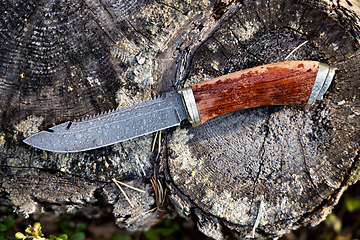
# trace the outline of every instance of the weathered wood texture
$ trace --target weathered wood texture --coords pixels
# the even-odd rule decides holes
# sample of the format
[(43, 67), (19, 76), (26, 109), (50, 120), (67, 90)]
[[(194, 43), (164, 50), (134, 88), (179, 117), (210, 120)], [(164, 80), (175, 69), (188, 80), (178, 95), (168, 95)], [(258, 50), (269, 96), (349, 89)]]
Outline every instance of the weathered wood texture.
[[(194, 58), (192, 68), (186, 84), (200, 82), (205, 76), (209, 78), (261, 64), (287, 59), (316, 59), (338, 67), (336, 78), (325, 99), (310, 109), (304, 109), (293, 107), (268, 107), (244, 110), (213, 119), (195, 129), (185, 125), (172, 134), (169, 141), (169, 171), (175, 186), (184, 196), (174, 198), (182, 208), (189, 209), (194, 208), (201, 209), (202, 213), (197, 213), (202, 231), (219, 238), (218, 231), (213, 230), (225, 226), (240, 232), (242, 237), (250, 236), (258, 214), (260, 202), (264, 203), (261, 220), (255, 234), (256, 237), (269, 236), (278, 236), (290, 229), (294, 229), (301, 225), (316, 225), (329, 213), (344, 189), (350, 174), (357, 167), (359, 144), (359, 118), (358, 114), (359, 94), (359, 80), (351, 77), (357, 75), (359, 70), (358, 33), (347, 31), (336, 21), (320, 10), (326, 10), (324, 4), (315, 9), (309, 5), (294, 1), (256, 1), (247, 3), (199, 48)], [(306, 41), (305, 45), (289, 57), (291, 51)]]
[[(255, 232), (255, 236), (279, 236), (301, 225), (315, 226), (329, 213), (348, 184), (356, 182), (359, 174), (360, 116), (359, 96), (360, 52), (360, 24), (358, 7), (348, 1), (272, 0), (222, 2), (216, 1), (80, 1), (58, 2), (54, 0), (13, 2), (2, 0), (0, 6), (0, 166), (0, 204), (14, 206), (18, 213), (26, 215), (46, 211), (83, 211), (91, 217), (91, 209), (95, 207), (105, 211), (111, 205), (118, 225), (134, 229), (143, 228), (163, 217), (163, 212), (148, 211), (156, 206), (156, 200), (149, 179), (154, 174), (162, 178), (169, 190), (168, 198), (182, 214), (195, 216), (199, 229), (213, 238), (221, 239), (226, 228), (244, 237), (250, 235), (261, 200), (264, 204), (261, 221)], [(163, 141), (160, 153), (151, 151), (154, 135), (146, 136), (97, 150), (71, 154), (54, 154), (32, 148), (22, 143), (23, 139), (34, 133), (65, 121), (83, 117), (139, 101), (158, 94), (232, 72), (264, 64), (282, 61), (287, 60), (315, 60), (327, 63), (338, 68), (335, 78), (325, 98), (310, 109), (277, 106), (243, 110), (210, 120), (197, 128), (191, 128), (189, 122), (169, 132)], [(110, 179), (114, 178), (145, 190), (145, 194), (123, 187), (134, 204), (133, 209)]]

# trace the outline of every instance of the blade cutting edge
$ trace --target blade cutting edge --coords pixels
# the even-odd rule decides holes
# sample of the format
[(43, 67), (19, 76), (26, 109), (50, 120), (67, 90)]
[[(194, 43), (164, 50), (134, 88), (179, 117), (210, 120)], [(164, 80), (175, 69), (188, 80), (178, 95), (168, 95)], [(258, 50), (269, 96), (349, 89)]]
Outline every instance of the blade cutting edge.
[(160, 97), (123, 109), (117, 110), (78, 122), (72, 122), (70, 126), (68, 121), (50, 128), (51, 131), (42, 131), (24, 140), (25, 143), (40, 149), (55, 152), (60, 152), (64, 153), (73, 152), (85, 151), (107, 146), (149, 134), (164, 129), (180, 125), (181, 121), (187, 118), (186, 110), (183, 105), (181, 95), (175, 91), (164, 94)]

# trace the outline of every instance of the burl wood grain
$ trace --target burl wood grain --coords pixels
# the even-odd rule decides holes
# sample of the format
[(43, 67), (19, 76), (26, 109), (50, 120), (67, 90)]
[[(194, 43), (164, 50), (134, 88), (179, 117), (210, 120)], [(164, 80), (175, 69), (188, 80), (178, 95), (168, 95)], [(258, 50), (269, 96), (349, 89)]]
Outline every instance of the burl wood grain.
[(270, 105), (281, 105), (304, 106), (309, 98), (318, 71), (319, 63), (314, 61), (289, 61), (261, 66), (252, 68), (222, 76), (192, 86), (192, 88), (202, 123), (215, 117), (238, 110), (255, 107)]

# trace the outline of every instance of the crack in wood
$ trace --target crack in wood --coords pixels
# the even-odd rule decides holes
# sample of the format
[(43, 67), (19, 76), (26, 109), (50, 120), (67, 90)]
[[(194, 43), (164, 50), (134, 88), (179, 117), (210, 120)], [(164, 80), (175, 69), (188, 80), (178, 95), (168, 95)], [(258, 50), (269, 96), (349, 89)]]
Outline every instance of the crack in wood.
[[(94, 17), (93, 19), (95, 23), (96, 23), (103, 33), (104, 34), (114, 43), (112, 44), (118, 44), (118, 41), (117, 41), (111, 37), (109, 31), (105, 29), (104, 28), (103, 24), (101, 24), (97, 17), (97, 15), (87, 3), (85, 0), (82, 0), (82, 3), (86, 5), (88, 10), (92, 13)], [(113, 18), (109, 11), (103, 6), (103, 8), (108, 14), (113, 21)], [(121, 32), (120, 28), (119, 30), (118, 28), (119, 32)]]
[(314, 188), (315, 191), (320, 198), (323, 199), (323, 197), (320, 193), (318, 189), (318, 187), (313, 180), (312, 176), (311, 175), (313, 174), (311, 174), (307, 165), (306, 155), (305, 150), (300, 138), (300, 136), (298, 133), (298, 138), (297, 138), (301, 148), (300, 149), (302, 153), (304, 166), (305, 166), (305, 172)]
[(135, 28), (136, 27), (132, 25), (130, 21), (126, 20), (125, 20), (134, 30), (134, 31), (138, 33), (151, 43), (154, 44), (154, 42), (143, 33)]
[[(274, 111), (274, 107), (273, 106), (269, 106), (270, 110), (268, 115), (264, 123), (264, 125), (265, 135), (261, 146), (259, 151), (260, 161), (259, 169), (255, 178), (254, 182), (254, 186), (252, 191), (251, 206), (253, 205), (253, 201), (255, 200), (255, 194), (256, 188), (264, 163), (265, 145), (268, 137), (270, 133), (270, 127), (269, 129), (270, 120), (271, 116)], [(249, 208), (249, 211), (251, 211), (251, 208)]]
[(272, 20), (272, 16), (270, 4), (270, 1), (267, 2), (267, 6), (268, 10), (267, 8), (269, 16), (268, 21), (270, 23), (269, 26), (270, 24), (270, 29), (273, 29), (274, 27), (274, 21)]
[(223, 56), (228, 59), (230, 58), (228, 57), (226, 53), (225, 55), (225, 51), (222, 50), (226, 50), (226, 49), (219, 40), (217, 40), (213, 35), (212, 37), (217, 43), (220, 47), (222, 49), (224, 49), (219, 51), (223, 54)]
[[(240, 47), (247, 53), (258, 59), (263, 63), (264, 63), (264, 61), (261, 57), (254, 53), (248, 50), (244, 44), (242, 44), (239, 38), (235, 33), (230, 27), (227, 28), (235, 38)], [(224, 56), (229, 59), (233, 56), (235, 55), (235, 52), (232, 56), (228, 57)]]
[(246, 31), (248, 31), (248, 30), (244, 24), (242, 22), (237, 14), (238, 13), (234, 14), (234, 15), (240, 24), (242, 28)]
[(303, 12), (298, 21), (299, 25), (298, 29), (296, 30), (299, 31), (299, 29), (300, 29), (302, 25), (301, 24), (305, 18), (305, 14), (308, 9), (308, 7), (306, 6)]
[(257, 10), (255, 11), (256, 15), (256, 16), (259, 22), (263, 25), (264, 31), (267, 31), (267, 28), (265, 24), (261, 19)]

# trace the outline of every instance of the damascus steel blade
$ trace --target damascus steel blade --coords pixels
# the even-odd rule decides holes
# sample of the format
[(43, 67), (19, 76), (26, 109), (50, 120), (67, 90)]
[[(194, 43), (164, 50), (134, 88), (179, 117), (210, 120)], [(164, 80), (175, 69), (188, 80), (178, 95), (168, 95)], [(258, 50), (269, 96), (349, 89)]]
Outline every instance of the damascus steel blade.
[(89, 150), (111, 145), (117, 143), (145, 135), (168, 128), (180, 125), (181, 121), (187, 118), (186, 110), (184, 108), (181, 96), (178, 92), (173, 91), (156, 98), (133, 106), (115, 110), (103, 114), (79, 121), (67, 122), (60, 124), (49, 129), (52, 131), (42, 131), (24, 140), (25, 143), (40, 149), (55, 152), (76, 152)]

